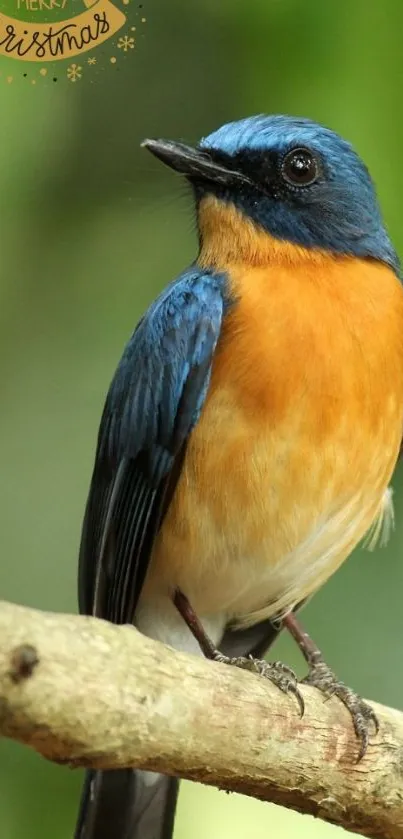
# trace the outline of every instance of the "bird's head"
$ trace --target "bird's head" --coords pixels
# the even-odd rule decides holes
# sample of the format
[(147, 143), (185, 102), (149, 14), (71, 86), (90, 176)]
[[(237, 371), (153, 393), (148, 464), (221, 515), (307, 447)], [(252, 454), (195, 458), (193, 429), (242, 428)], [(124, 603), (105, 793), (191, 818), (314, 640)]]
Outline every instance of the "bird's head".
[(170, 167), (183, 174), (192, 185), (196, 196), (201, 244), (206, 237), (220, 237), (221, 246), (228, 249), (235, 260), (245, 247), (250, 251), (258, 246), (252, 240), (255, 232), (262, 243), (262, 233), (276, 243), (289, 243), (302, 249), (325, 251), (337, 254), (376, 259), (389, 265), (398, 273), (398, 260), (383, 223), (373, 183), (368, 170), (351, 145), (334, 132), (310, 120), (285, 116), (268, 116), (260, 115), (224, 125), (204, 139), (194, 148), (178, 142), (162, 140), (145, 140), (143, 145)]

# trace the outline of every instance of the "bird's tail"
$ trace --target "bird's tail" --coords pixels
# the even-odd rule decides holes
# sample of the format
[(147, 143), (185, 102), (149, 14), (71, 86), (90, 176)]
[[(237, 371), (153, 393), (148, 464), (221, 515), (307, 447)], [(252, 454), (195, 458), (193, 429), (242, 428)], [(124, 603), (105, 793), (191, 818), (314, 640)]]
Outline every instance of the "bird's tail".
[(86, 775), (74, 839), (172, 839), (174, 819), (179, 783), (177, 779), (144, 771), (127, 769), (110, 771), (88, 771)]

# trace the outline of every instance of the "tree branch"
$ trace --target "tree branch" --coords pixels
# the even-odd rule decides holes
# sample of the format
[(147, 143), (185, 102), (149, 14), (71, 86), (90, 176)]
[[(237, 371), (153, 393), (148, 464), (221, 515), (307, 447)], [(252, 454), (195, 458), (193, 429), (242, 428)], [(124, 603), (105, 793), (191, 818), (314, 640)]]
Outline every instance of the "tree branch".
[(307, 711), (301, 721), (295, 700), (288, 698), (258, 676), (177, 652), (144, 637), (131, 627), (118, 627), (94, 618), (46, 613), (0, 602), (0, 734), (25, 743), (50, 760), (71, 765), (102, 768), (133, 767), (159, 771), (235, 791), (317, 816), (374, 839), (403, 839), (403, 713), (374, 704), (381, 726), (380, 734), (374, 738), (362, 763), (356, 764), (357, 746), (349, 715), (336, 698), (326, 702), (313, 689), (303, 688)]

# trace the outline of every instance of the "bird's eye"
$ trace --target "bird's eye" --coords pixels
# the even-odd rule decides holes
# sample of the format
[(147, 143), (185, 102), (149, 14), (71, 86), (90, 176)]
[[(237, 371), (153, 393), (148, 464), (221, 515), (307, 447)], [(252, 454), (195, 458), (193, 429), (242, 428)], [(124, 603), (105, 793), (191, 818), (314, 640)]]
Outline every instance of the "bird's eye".
[(307, 186), (312, 184), (316, 179), (318, 175), (318, 166), (317, 161), (312, 153), (308, 149), (302, 148), (296, 148), (286, 154), (282, 162), (281, 169), (282, 176), (287, 182), (293, 186)]

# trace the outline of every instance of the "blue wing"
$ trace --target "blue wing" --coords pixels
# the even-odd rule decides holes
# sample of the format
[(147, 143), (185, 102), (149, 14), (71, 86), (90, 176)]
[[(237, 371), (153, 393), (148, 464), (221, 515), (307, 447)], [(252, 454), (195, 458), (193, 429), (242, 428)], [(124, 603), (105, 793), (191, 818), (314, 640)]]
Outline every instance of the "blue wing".
[(154, 541), (178, 480), (189, 435), (198, 420), (209, 385), (212, 360), (220, 333), (225, 304), (225, 277), (199, 270), (195, 266), (184, 274), (163, 292), (139, 323), (126, 348), (109, 390), (100, 425), (95, 463), (83, 526), (79, 564), (79, 599), (81, 612), (97, 615), (117, 623), (132, 622)]

